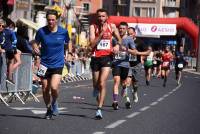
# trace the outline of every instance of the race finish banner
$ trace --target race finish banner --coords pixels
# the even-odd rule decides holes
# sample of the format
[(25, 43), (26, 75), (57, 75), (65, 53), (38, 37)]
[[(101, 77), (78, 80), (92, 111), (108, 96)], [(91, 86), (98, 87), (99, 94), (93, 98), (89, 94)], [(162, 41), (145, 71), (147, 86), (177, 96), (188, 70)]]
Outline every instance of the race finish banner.
[(136, 31), (136, 35), (138, 36), (153, 35), (157, 36), (168, 35), (174, 35), (172, 36), (176, 35), (177, 31), (176, 28), (176, 24), (153, 24), (137, 23), (128, 23), (129, 27), (134, 27)]

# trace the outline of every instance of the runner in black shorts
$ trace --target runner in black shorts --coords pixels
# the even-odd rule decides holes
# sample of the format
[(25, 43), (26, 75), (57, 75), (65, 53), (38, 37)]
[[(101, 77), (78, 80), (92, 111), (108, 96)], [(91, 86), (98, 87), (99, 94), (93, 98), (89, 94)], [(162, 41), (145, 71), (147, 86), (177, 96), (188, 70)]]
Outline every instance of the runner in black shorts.
[(127, 79), (127, 83), (129, 87), (130, 87), (132, 83), (132, 90), (133, 100), (134, 102), (138, 102), (138, 87), (137, 83), (138, 81), (136, 77), (137, 73), (138, 70), (141, 69), (141, 56), (145, 56), (149, 54), (152, 51), (145, 51), (145, 45), (143, 41), (139, 39), (136, 38), (136, 35), (135, 28), (131, 27), (129, 27), (128, 32), (129, 36), (131, 36), (133, 38), (136, 45), (136, 49), (138, 50), (136, 54), (137, 55), (129, 55), (129, 60), (130, 66), (129, 73)]
[(179, 51), (178, 50), (175, 54), (175, 71), (176, 79), (178, 86), (180, 83), (181, 78), (182, 74), (182, 71), (186, 64), (186, 61), (184, 59), (184, 50), (183, 46), (180, 46)]
[[(102, 109), (106, 93), (106, 84), (110, 71), (112, 58), (110, 57), (113, 53), (117, 53), (119, 50), (119, 46), (121, 43), (121, 39), (119, 35), (119, 33), (115, 25), (115, 24), (108, 22), (108, 12), (104, 9), (98, 9), (96, 13), (97, 17), (96, 22), (95, 22), (91, 24), (89, 29), (90, 33), (89, 37), (90, 43), (90, 47), (92, 51), (91, 67), (92, 71), (93, 85), (93, 94), (97, 101), (97, 109), (95, 117), (97, 119), (101, 119), (103, 118), (101, 110)], [(113, 47), (112, 42), (113, 35), (117, 40), (119, 44)]]
[(130, 100), (128, 96), (128, 87), (126, 83), (126, 78), (127, 80), (130, 65), (129, 62), (129, 54), (131, 53), (135, 53), (135, 44), (133, 38), (127, 35), (128, 25), (126, 22), (121, 22), (119, 26), (119, 32), (122, 39), (122, 45), (120, 49), (119, 53), (115, 54), (114, 56), (112, 70), (114, 82), (113, 91), (113, 103), (112, 105), (115, 111), (116, 110), (118, 109), (118, 102), (119, 88), (120, 84), (122, 85), (122, 89), (121, 94), (124, 99), (125, 97), (125, 105), (127, 109), (131, 108), (131, 105)]
[[(71, 56), (70, 53), (72, 52), (71, 48), (71, 43), (69, 43), (69, 38), (68, 31), (57, 24), (58, 18), (59, 17), (57, 11), (53, 10), (48, 10), (46, 16), (48, 25), (39, 29), (36, 34), (35, 41), (32, 45), (34, 53), (40, 56), (41, 60), (37, 75), (40, 76), (42, 84), (43, 98), (46, 105), (47, 111), (45, 117), (47, 119), (51, 119), (53, 115), (55, 116), (59, 114), (58, 104), (57, 100), (59, 95), (59, 87), (62, 76), (62, 71), (64, 64), (65, 57)], [(65, 56), (65, 48), (68, 48), (68, 56)], [(40, 49), (39, 45), (40, 43), (41, 47)]]

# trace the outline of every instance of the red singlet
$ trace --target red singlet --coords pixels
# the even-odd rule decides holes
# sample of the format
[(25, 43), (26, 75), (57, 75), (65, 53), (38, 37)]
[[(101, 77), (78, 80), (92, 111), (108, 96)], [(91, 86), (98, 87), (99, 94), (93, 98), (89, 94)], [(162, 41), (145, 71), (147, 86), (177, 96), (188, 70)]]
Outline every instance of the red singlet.
[[(100, 57), (107, 56), (112, 54), (112, 30), (111, 23), (108, 23), (107, 21), (108, 27), (104, 33), (101, 39), (94, 49), (93, 50), (93, 56), (96, 57)], [(100, 33), (99, 26), (95, 24), (93, 24), (95, 29), (95, 37), (98, 37)]]

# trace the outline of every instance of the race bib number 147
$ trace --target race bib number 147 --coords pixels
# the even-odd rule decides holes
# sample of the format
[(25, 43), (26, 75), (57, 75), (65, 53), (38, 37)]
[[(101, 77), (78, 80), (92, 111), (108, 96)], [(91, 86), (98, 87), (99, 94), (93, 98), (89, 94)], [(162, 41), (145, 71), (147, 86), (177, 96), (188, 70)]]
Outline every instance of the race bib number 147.
[(110, 40), (101, 40), (97, 46), (97, 50), (109, 50), (110, 48)]

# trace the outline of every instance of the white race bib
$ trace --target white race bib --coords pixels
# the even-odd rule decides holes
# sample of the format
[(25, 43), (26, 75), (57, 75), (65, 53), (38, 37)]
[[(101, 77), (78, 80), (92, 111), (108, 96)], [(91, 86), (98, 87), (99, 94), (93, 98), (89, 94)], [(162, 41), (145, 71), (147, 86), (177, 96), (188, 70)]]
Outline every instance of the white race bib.
[(40, 76), (45, 76), (47, 69), (48, 68), (43, 65), (41, 63), (38, 69), (37, 75)]
[(137, 61), (137, 56), (133, 55), (130, 54), (129, 57), (129, 61)]
[(114, 58), (118, 60), (125, 60), (126, 58), (126, 52), (118, 52), (120, 53), (116, 54)]
[(111, 45), (110, 40), (102, 40), (98, 43), (97, 48), (97, 50), (109, 50), (111, 46), (109, 45)]
[(183, 64), (181, 63), (179, 63), (178, 66), (178, 68), (183, 68)]
[(155, 60), (154, 59), (153, 64), (157, 64), (157, 61)]
[(163, 62), (163, 66), (165, 67), (169, 66), (169, 62)]
[(147, 59), (147, 61), (152, 61), (154, 59), (152, 57), (148, 56)]

